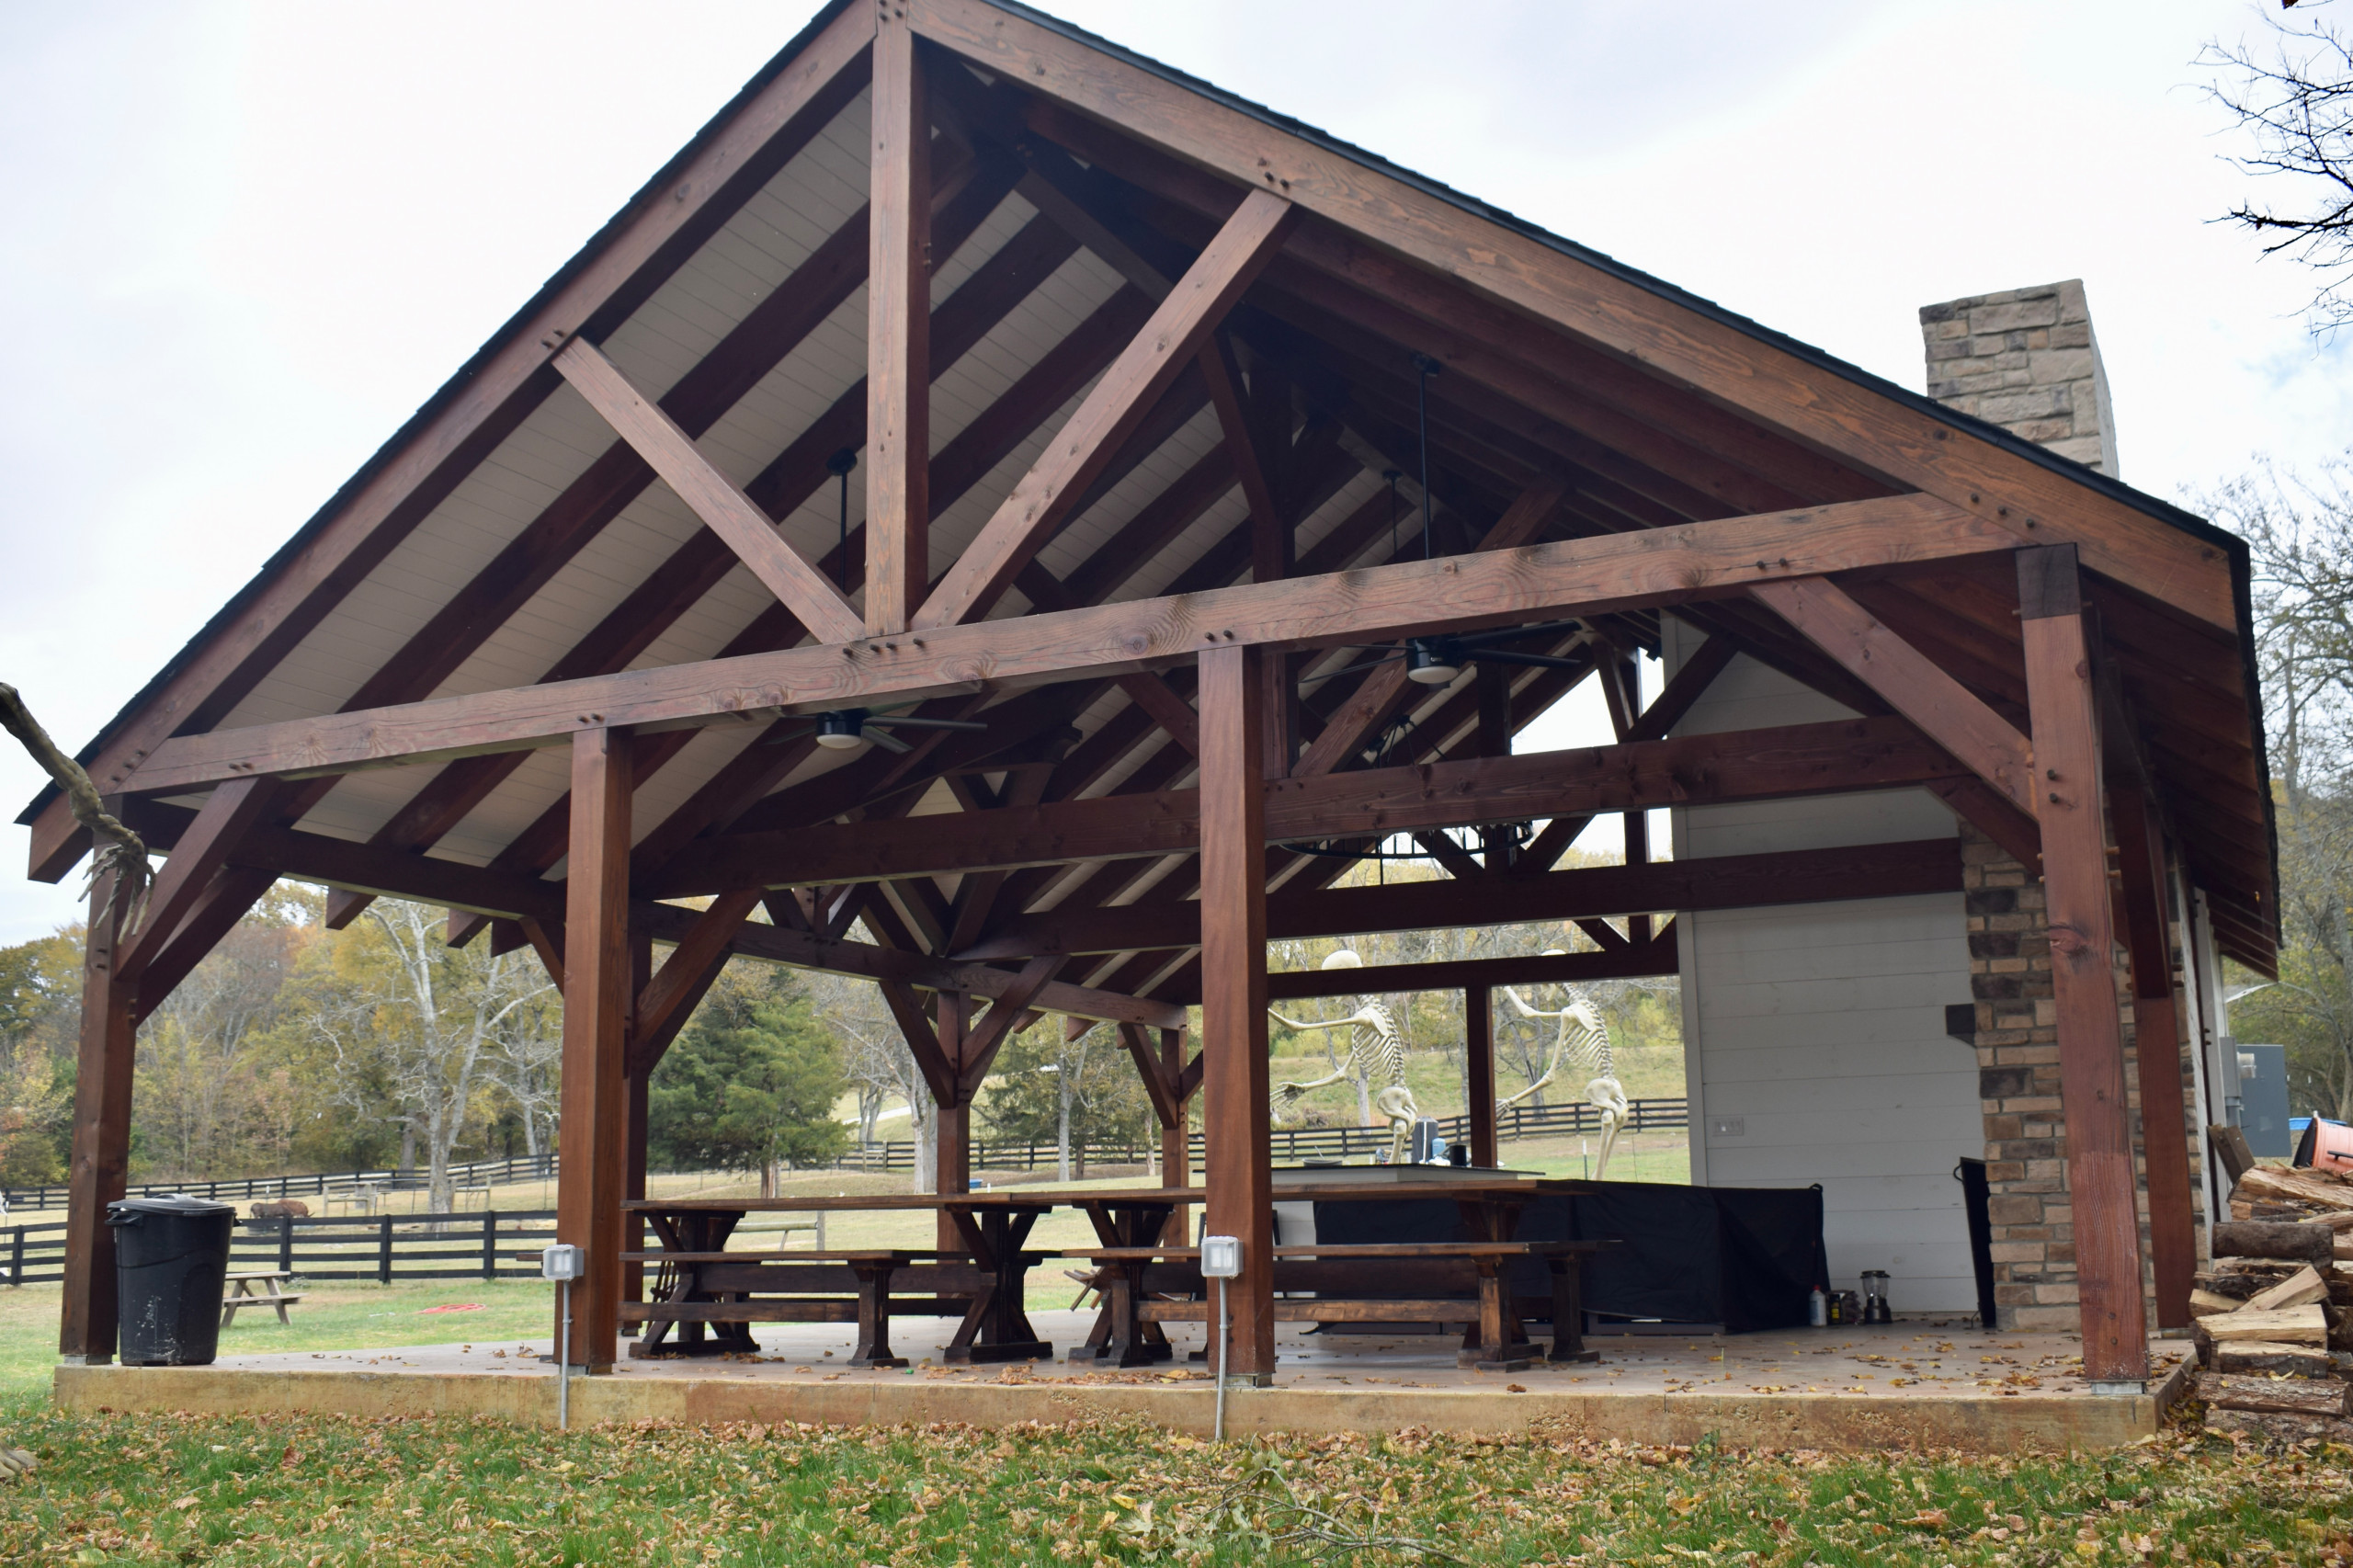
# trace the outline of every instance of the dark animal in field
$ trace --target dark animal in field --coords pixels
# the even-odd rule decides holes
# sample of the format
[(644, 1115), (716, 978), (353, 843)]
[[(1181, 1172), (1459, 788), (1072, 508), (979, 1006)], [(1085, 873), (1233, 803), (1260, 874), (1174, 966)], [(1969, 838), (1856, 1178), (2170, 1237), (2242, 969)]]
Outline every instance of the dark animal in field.
[(256, 1220), (285, 1218), (308, 1218), (312, 1214), (307, 1205), (299, 1200), (289, 1199), (267, 1201), (258, 1201), (252, 1204), (250, 1210), (253, 1218)]

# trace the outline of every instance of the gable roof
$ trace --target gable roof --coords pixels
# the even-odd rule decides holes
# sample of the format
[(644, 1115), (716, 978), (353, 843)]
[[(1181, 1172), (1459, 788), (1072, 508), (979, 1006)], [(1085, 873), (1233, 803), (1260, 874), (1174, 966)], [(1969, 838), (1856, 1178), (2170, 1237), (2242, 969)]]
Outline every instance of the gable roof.
[[(312, 628), (193, 699), (182, 690), (203, 662), (256, 643), (256, 610), (455, 417), (599, 269), (635, 244), (626, 278), (574, 325), (651, 392), (717, 381), (703, 450), (773, 511), (787, 539), (814, 561), (836, 542), (842, 519), (808, 473), (864, 367), (848, 345), (863, 309), (849, 273), (866, 98), (849, 55), (859, 11), (842, 0), (821, 13), (427, 403), (78, 755), (108, 784), (127, 776), (155, 737), (320, 712), (353, 699), (486, 574), (540, 574), (494, 625), (458, 627), (476, 642), (420, 695), (535, 682), (597, 639), (634, 664), (680, 662), (786, 631), (756, 582), (710, 553), (697, 518), (657, 483), (559, 539), (560, 563), (501, 564), (608, 462), (611, 432), (542, 369), (510, 427), (442, 465), (447, 490), (363, 570), (328, 576), (305, 595)], [(1218, 165), (1219, 139), (1240, 135), (1301, 179), (1295, 199), (1331, 223), (1351, 180), (1399, 190), (1591, 277), (1665, 332), (1714, 331), (1690, 362), (1733, 340), (1808, 386), (1808, 403), (1870, 407), (1882, 427), (1950, 432), (2035, 506), (2082, 506), (2127, 544), (2086, 564), (2122, 574), (2101, 587), (2142, 715), (2171, 732), (2158, 759), (2240, 825), (2177, 823), (2200, 878), (2242, 910), (2224, 945), (2260, 968), (2276, 940), (2268, 790), (2250, 649), (2247, 558), (2243, 542), (2168, 505), (1312, 128), (1008, 0), (921, 0), (908, 8), (967, 71), (953, 86), (984, 119), (942, 140), (965, 143), (934, 221), (955, 241), (936, 254), (934, 332), (954, 312), (957, 358), (935, 368), (936, 466), (961, 458), (961, 495), (934, 514), (935, 561), (950, 560), (1133, 324), (1142, 250), (1185, 261), (1193, 199), (1231, 200), (1245, 173)], [(1536, 415), (1471, 373), (1437, 388), (1445, 506), (1470, 525), (1494, 514), (1531, 461), (1585, 474), (1564, 525), (1574, 532), (1657, 525), (1722, 499), (1558, 417), (1594, 376), (1652, 399), (1641, 419), (1659, 451), (1713, 460), (1744, 493), (1769, 496), (1790, 487), (1737, 452), (1785, 452), (1790, 473), (1869, 495), (1919, 482), (1829, 447), (1815, 407), (1765, 414), (1677, 375), (1682, 365), (1541, 312), (1519, 256), (1451, 273), (1427, 253), (1404, 258), (1473, 307), (1539, 320), (1509, 365), (1563, 398)], [(1404, 386), (1393, 338), (1322, 308), (1355, 285), (1325, 267), (1312, 291), (1275, 271), (1245, 296), (1260, 324), (1249, 351), (1267, 380), (1301, 387), (1279, 438), (1295, 448), (1302, 569), (1380, 560), (1381, 450)], [(1217, 420), (1195, 392), (1171, 393), (1142, 449), (1047, 549), (1052, 577), (1114, 597), (1216, 585), (1248, 568), (1220, 558), (1247, 506), (1219, 480)], [(463, 863), (498, 863), (561, 804), (560, 770), (526, 758), (422, 844)], [(430, 800), (436, 769), (354, 775), (319, 792), (303, 825), (337, 837), (371, 838)], [(1895, 585), (1879, 613), (1927, 619), (1962, 602), (1984, 613), (1904, 628), (1989, 666), (1965, 683), (2000, 703), (1998, 582), (1981, 580), (1939, 606)], [(1119, 748), (1113, 723), (1136, 699), (1107, 688), (1063, 716), (1093, 747), (1086, 790), (1188, 771), (1145, 734)], [(651, 813), (704, 811), (721, 780), (758, 773), (740, 735), (682, 741), (644, 797)], [(1042, 210), (1039, 153), (1114, 213), (1111, 259)], [(801, 813), (862, 803), (823, 755), (803, 759), (752, 801), (799, 791)], [(1836, 673), (1766, 624), (1733, 618), (1717, 625), (1819, 682)], [(1131, 184), (1094, 141), (1075, 157), (1040, 125), (1076, 124), (1166, 179), (1155, 188)], [(688, 601), (654, 639), (609, 624), (665, 582)], [(1088, 69), (1015, 76), (993, 51), (1051, 44)], [(1171, 132), (1165, 103), (1136, 105), (1135, 81), (1220, 118), (1193, 138)], [(812, 308), (748, 348), (743, 335), (799, 292)], [(640, 231), (681, 204), (710, 210), (653, 244)], [(1620, 618), (1626, 639), (1653, 641), (1654, 615)], [(1368, 232), (1384, 267), (1402, 229)], [(1345, 167), (1346, 177), (1311, 189), (1310, 172)], [(747, 360), (725, 377), (709, 368), (727, 352)], [(2150, 540), (2160, 569), (2133, 580)], [(926, 778), (929, 810), (950, 788)], [(1422, 318), (1433, 343), (1454, 329)]]

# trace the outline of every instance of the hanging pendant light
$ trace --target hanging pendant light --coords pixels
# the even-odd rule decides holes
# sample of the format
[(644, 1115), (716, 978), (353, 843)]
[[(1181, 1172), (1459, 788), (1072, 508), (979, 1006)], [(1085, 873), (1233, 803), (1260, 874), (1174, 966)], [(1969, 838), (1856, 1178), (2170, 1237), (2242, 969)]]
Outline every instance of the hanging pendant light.
[(1408, 680), (1426, 687), (1443, 687), (1450, 684), (1461, 676), (1464, 654), (1460, 647), (1444, 639), (1415, 639), (1408, 643), (1405, 675)]
[(863, 732), (866, 710), (856, 709), (825, 712), (818, 715), (813, 738), (815, 744), (829, 750), (845, 751), (856, 749), (865, 744), (867, 738)]

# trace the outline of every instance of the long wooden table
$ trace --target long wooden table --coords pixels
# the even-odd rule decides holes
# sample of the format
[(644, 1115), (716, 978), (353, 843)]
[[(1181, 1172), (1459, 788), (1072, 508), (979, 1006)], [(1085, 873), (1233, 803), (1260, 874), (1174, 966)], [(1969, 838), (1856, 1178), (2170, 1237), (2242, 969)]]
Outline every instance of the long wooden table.
[[(1057, 1255), (1026, 1250), (1023, 1244), (1039, 1218), (1064, 1200), (1059, 1195), (1014, 1193), (915, 1194), (766, 1199), (646, 1199), (625, 1203), (625, 1211), (642, 1215), (663, 1244), (661, 1249), (623, 1255), (623, 1261), (658, 1265), (654, 1301), (622, 1304), (621, 1320), (651, 1325), (631, 1356), (756, 1354), (749, 1325), (757, 1321), (857, 1322), (859, 1339), (851, 1366), (904, 1366), (888, 1344), (890, 1318), (896, 1315), (959, 1316), (961, 1320), (944, 1354), (951, 1364), (1051, 1358), (1054, 1347), (1037, 1335), (1026, 1316), (1024, 1299), (1028, 1268)], [(748, 1213), (861, 1211), (947, 1212), (966, 1246), (962, 1254), (905, 1249), (808, 1252), (729, 1253), (725, 1243)]]
[[(1526, 1316), (1500, 1273), (1523, 1210), (1538, 1196), (1574, 1195), (1588, 1185), (1572, 1180), (1457, 1179), (1341, 1181), (1278, 1185), (1276, 1203), (1439, 1199), (1455, 1201), (1471, 1234), (1471, 1244), (1404, 1244), (1382, 1248), (1377, 1264), (1371, 1248), (1276, 1246), (1275, 1288), (1279, 1292), (1313, 1292), (1313, 1301), (1278, 1300), (1276, 1316), (1295, 1322), (1458, 1321), (1430, 1299), (1404, 1302), (1366, 1294), (1371, 1289), (1404, 1288), (1431, 1292), (1466, 1288), (1477, 1292), (1459, 1304), (1467, 1324), (1460, 1358), (1467, 1365), (1487, 1368), (1528, 1365)], [(1199, 1302), (1155, 1301), (1154, 1297), (1197, 1291), (1201, 1284), (1195, 1248), (1164, 1234), (1168, 1217), (1179, 1207), (1207, 1202), (1208, 1193), (1199, 1188), (1120, 1188), (1062, 1193), (1061, 1201), (1085, 1210), (1097, 1233), (1105, 1302), (1086, 1345), (1072, 1350), (1071, 1360), (1097, 1359), (1126, 1367), (1172, 1358), (1163, 1322), (1207, 1320)], [(1554, 1323), (1550, 1361), (1593, 1360), (1581, 1343), (1581, 1263), (1609, 1242), (1529, 1244), (1524, 1256), (1542, 1256), (1552, 1272), (1552, 1289), (1543, 1305)]]
[[(622, 1304), (622, 1319), (653, 1325), (633, 1355), (756, 1353), (748, 1324), (756, 1321), (856, 1321), (860, 1336), (851, 1366), (904, 1366), (888, 1346), (891, 1315), (961, 1315), (944, 1358), (953, 1363), (1051, 1358), (1054, 1347), (1037, 1335), (1024, 1311), (1027, 1270), (1058, 1255), (1023, 1247), (1037, 1221), (1056, 1208), (1077, 1208), (1088, 1216), (1101, 1251), (1126, 1255), (1104, 1266), (1104, 1304), (1085, 1345), (1073, 1347), (1069, 1359), (1131, 1366), (1173, 1357), (1161, 1323), (1198, 1316), (1186, 1303), (1151, 1301), (1171, 1267), (1198, 1283), (1198, 1266), (1179, 1256), (1187, 1239), (1165, 1235), (1172, 1213), (1209, 1199), (1202, 1187), (1006, 1188), (979, 1194), (633, 1200), (624, 1209), (645, 1216), (664, 1247), (624, 1258), (661, 1266), (655, 1301)], [(1464, 1361), (1488, 1367), (1522, 1354), (1529, 1341), (1518, 1301), (1489, 1280), (1529, 1200), (1586, 1189), (1579, 1181), (1455, 1180), (1316, 1183), (1277, 1187), (1276, 1201), (1359, 1201), (1443, 1199), (1455, 1202), (1483, 1256), (1450, 1256), (1448, 1243), (1388, 1249), (1387, 1283), (1456, 1285), (1453, 1274), (1468, 1274), (1479, 1298), (1465, 1301)], [(847, 1253), (727, 1253), (727, 1237), (749, 1212), (944, 1211), (967, 1246), (963, 1255), (886, 1248)], [(1331, 1321), (1386, 1321), (1392, 1317), (1367, 1290), (1366, 1259), (1346, 1256), (1347, 1248), (1277, 1248), (1278, 1290), (1318, 1292), (1283, 1315)], [(1604, 1243), (1554, 1243), (1539, 1252), (1554, 1267), (1552, 1360), (1581, 1359), (1579, 1265)], [(665, 1350), (662, 1341), (675, 1326), (677, 1341)], [(1438, 1303), (1418, 1303), (1427, 1319)]]

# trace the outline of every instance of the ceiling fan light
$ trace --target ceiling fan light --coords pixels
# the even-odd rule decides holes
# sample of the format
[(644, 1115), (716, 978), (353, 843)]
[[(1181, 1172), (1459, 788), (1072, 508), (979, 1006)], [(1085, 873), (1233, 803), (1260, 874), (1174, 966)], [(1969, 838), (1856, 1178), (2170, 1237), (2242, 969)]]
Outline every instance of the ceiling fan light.
[(841, 710), (820, 713), (813, 737), (817, 745), (833, 751), (847, 751), (858, 748), (866, 742), (862, 732), (865, 714), (860, 710)]
[(1427, 687), (1441, 687), (1451, 684), (1461, 673), (1461, 657), (1454, 650), (1436, 642), (1416, 641), (1407, 647), (1406, 676), (1410, 681)]

